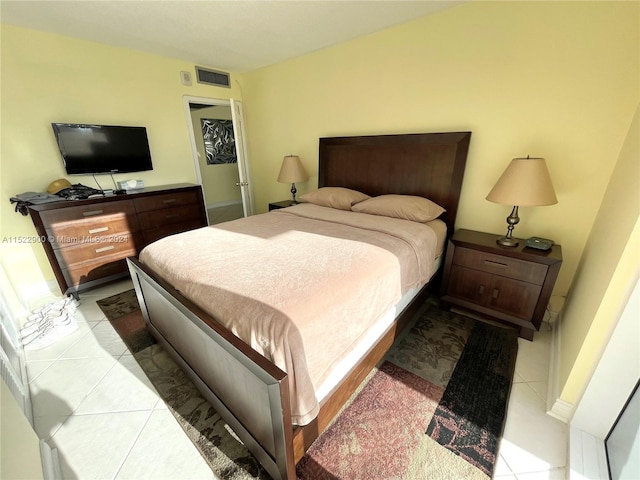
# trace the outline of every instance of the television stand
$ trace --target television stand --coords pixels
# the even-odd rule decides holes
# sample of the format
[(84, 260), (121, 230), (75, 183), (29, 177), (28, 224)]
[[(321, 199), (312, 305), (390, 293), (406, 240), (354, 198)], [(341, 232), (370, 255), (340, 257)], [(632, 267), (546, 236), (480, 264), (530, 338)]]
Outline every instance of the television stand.
[(207, 219), (201, 186), (189, 184), (174, 184), (142, 189), (137, 192), (124, 195), (112, 195), (86, 199), (29, 206), (30, 215), (62, 293), (78, 298), (80, 292), (128, 276), (127, 257), (136, 256), (146, 245), (168, 235), (206, 226)]

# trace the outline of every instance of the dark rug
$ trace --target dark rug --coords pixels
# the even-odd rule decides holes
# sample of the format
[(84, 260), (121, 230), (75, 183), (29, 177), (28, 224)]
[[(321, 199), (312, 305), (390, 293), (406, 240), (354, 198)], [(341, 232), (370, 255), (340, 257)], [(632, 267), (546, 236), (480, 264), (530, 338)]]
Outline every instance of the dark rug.
[[(415, 316), (411, 326), (397, 341), (377, 368), (366, 379), (331, 426), (316, 440), (297, 467), (298, 479), (417, 479), (486, 478), (492, 475), (504, 423), (517, 352), (517, 330), (480, 322), (440, 308), (435, 299), (429, 299)], [(123, 339), (182, 427), (220, 479), (269, 479), (269, 476), (169, 356), (148, 333), (133, 290), (97, 302)]]

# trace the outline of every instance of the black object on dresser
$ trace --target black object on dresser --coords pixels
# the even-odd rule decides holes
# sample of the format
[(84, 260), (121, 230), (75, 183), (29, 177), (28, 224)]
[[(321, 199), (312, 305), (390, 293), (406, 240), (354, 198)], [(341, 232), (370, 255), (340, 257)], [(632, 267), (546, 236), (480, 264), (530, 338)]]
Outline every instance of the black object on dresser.
[(162, 237), (208, 225), (201, 186), (188, 184), (175, 184), (146, 188), (136, 193), (29, 206), (30, 214), (60, 288), (65, 295), (72, 294), (77, 297), (80, 292), (128, 275), (126, 257), (135, 256), (148, 244)]
[(461, 229), (452, 236), (448, 244), (441, 290), (441, 298), (445, 301), (494, 318), (519, 328), (519, 336), (532, 341), (535, 330), (539, 329), (562, 263), (561, 245), (554, 245), (546, 251), (526, 247), (524, 241), (517, 247), (506, 247), (496, 244), (497, 235)]

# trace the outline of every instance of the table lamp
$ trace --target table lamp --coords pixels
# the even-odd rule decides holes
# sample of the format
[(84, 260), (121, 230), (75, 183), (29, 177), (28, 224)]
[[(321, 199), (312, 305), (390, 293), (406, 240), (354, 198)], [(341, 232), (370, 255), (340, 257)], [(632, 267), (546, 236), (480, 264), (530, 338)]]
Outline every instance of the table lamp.
[(556, 204), (557, 200), (548, 170), (544, 158), (527, 158), (514, 158), (503, 173), (485, 199), (495, 203), (513, 205), (512, 213), (506, 218), (508, 226), (507, 234), (496, 241), (499, 245), (514, 247), (518, 245), (518, 241), (511, 236), (515, 225), (519, 223), (518, 206), (540, 206)]
[(296, 188), (295, 183), (307, 180), (309, 177), (297, 155), (290, 155), (284, 157), (278, 177), (276, 181), (283, 183), (291, 183), (292, 202), (291, 205), (297, 204), (296, 197)]

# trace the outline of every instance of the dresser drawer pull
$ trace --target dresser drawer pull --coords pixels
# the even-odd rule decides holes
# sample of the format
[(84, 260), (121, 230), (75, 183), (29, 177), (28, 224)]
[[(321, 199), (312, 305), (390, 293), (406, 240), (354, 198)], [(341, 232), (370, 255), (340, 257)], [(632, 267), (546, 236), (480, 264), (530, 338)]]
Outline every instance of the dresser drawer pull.
[(178, 200), (175, 198), (170, 198), (172, 199), (167, 199), (163, 200), (163, 203), (167, 204), (176, 202)]
[(180, 216), (177, 214), (170, 214), (172, 215), (167, 215), (166, 214), (165, 219), (170, 219), (177, 218)]
[(484, 260), (485, 265), (497, 267), (502, 268), (507, 268), (508, 266), (508, 264), (506, 264), (494, 261), (488, 260)]
[(499, 295), (499, 290), (497, 289), (493, 289), (492, 296), (492, 298), (497, 299)]
[(485, 289), (484, 285), (480, 285), (478, 290), (478, 294), (481, 295), (483, 295), (485, 291)]
[(109, 245), (111, 246), (100, 247), (102, 248), (95, 249), (95, 253), (101, 253), (112, 250), (115, 248), (113, 245)]
[(99, 215), (103, 213), (103, 210), (93, 210), (95, 211), (91, 211), (83, 212), (83, 216), (86, 216), (84, 217)]
[(90, 234), (92, 234), (108, 231), (109, 227), (98, 227), (100, 228), (96, 228), (88, 230), (89, 235)]

